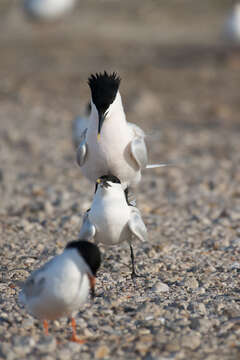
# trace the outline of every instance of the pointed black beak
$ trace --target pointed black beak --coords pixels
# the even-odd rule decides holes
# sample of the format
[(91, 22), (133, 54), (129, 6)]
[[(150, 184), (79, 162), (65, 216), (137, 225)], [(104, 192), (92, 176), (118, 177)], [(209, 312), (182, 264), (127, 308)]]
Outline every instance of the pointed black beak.
[(105, 120), (107, 114), (106, 112), (104, 113), (101, 111), (99, 111), (98, 114), (99, 118), (98, 127), (98, 136), (97, 134), (98, 139), (100, 138), (100, 134), (104, 120)]

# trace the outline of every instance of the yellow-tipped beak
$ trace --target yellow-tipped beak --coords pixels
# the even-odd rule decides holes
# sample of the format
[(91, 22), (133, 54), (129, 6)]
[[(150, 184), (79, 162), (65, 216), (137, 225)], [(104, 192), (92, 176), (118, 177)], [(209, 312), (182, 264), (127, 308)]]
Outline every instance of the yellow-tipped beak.
[(97, 140), (101, 139), (100, 138), (100, 133), (98, 133), (97, 136)]
[(101, 182), (100, 178), (99, 178), (95, 181), (99, 184), (101, 183)]

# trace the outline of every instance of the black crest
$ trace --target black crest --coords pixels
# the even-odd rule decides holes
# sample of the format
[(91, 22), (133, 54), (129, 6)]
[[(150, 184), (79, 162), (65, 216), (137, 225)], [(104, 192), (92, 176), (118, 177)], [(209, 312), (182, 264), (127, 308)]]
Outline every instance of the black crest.
[(77, 241), (73, 241), (67, 244), (66, 249), (68, 249), (72, 248), (77, 249), (80, 255), (82, 256), (94, 275), (95, 275), (99, 268), (101, 263), (101, 256), (99, 248), (94, 244), (84, 240), (79, 240)]
[(118, 75), (114, 71), (112, 74), (108, 74), (105, 70), (104, 73), (96, 73), (94, 76), (93, 74), (89, 77), (88, 82), (91, 92), (92, 96), (92, 100), (99, 112), (104, 114), (108, 108), (113, 102), (116, 96), (121, 81)]

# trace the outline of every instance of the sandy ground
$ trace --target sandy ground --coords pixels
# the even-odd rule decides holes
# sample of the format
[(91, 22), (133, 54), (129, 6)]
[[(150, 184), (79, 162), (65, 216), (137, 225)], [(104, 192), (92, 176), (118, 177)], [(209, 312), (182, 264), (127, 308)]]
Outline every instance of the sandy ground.
[[(240, 262), (239, 258), (240, 240), (240, 156), (239, 147), (240, 125), (239, 115), (240, 51), (238, 47), (222, 42), (220, 35), (221, 27), (229, 2), (225, 1), (171, 1), (79, 1), (77, 9), (68, 18), (53, 24), (35, 24), (25, 18), (19, 7), (20, 1), (1, 1), (0, 10), (0, 223), (1, 264), (0, 281), (0, 359), (138, 359), (151, 360), (180, 359), (240, 359)], [(93, 188), (82, 175), (75, 161), (75, 154), (71, 140), (71, 126), (73, 117), (81, 112), (89, 98), (89, 90), (86, 83), (89, 73), (105, 70), (118, 70), (122, 80), (121, 89), (128, 120), (137, 123), (147, 132), (151, 161), (168, 161), (178, 163), (177, 167), (145, 171), (136, 196), (149, 232), (149, 243), (134, 242), (138, 271), (146, 276), (138, 279), (135, 289), (130, 278), (130, 255), (127, 245), (102, 250), (103, 262), (97, 281), (96, 299), (80, 310), (77, 320), (78, 334), (88, 340), (85, 345), (69, 343), (70, 327), (64, 319), (52, 323), (49, 337), (43, 336), (42, 325), (17, 304), (18, 282), (26, 279), (30, 272), (52, 256), (62, 251), (67, 242), (77, 237), (83, 213), (91, 203)]]

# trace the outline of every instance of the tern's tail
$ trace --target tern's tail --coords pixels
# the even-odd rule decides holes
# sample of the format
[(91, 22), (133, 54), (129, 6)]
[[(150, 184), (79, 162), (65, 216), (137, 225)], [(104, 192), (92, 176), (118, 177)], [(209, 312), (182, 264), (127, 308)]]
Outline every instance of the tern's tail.
[(166, 163), (161, 163), (159, 164), (149, 164), (145, 167), (148, 169), (157, 168), (163, 167), (174, 166), (174, 164)]

